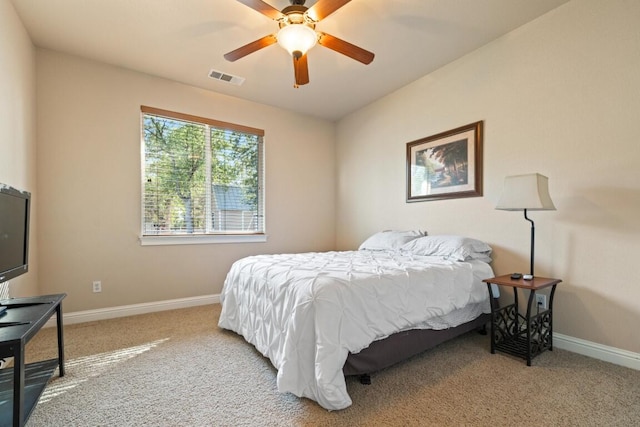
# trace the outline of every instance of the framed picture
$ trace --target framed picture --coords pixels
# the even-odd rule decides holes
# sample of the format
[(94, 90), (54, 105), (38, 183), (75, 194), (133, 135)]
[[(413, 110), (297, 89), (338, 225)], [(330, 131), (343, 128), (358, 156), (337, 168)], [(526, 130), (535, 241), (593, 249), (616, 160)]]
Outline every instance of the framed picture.
[(482, 196), (482, 158), (483, 136), (483, 121), (474, 123), (408, 143), (406, 152), (407, 160), (406, 178), (407, 184), (407, 202), (423, 201)]

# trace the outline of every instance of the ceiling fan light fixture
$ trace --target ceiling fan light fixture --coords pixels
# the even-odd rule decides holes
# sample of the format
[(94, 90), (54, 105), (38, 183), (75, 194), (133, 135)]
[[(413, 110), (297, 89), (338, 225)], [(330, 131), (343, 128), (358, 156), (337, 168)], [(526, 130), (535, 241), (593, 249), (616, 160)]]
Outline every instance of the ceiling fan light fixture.
[(278, 44), (290, 53), (293, 57), (299, 57), (307, 53), (308, 50), (315, 46), (318, 40), (318, 35), (312, 28), (305, 24), (290, 24), (282, 27), (278, 32), (276, 37)]
[(316, 24), (350, 2), (352, 0), (314, 0), (312, 7), (304, 6), (306, 0), (289, 0), (290, 5), (280, 11), (263, 0), (236, 0), (239, 2), (277, 22), (279, 27), (279, 31), (262, 37), (225, 54), (224, 59), (233, 62), (252, 53), (276, 43), (283, 47), (293, 57), (293, 63), (295, 82), (294, 88), (309, 83), (309, 74), (307, 52), (317, 44), (365, 64), (369, 64), (374, 58), (374, 54), (359, 47), (326, 33), (315, 31)]

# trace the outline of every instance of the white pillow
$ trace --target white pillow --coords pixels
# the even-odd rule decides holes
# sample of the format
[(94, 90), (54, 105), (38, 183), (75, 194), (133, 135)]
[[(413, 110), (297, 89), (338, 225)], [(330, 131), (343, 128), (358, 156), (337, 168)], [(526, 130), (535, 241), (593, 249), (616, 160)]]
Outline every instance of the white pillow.
[(458, 261), (480, 260), (486, 262), (491, 262), (491, 256), (492, 249), (489, 245), (482, 241), (467, 237), (451, 235), (439, 235), (435, 236), (426, 236), (410, 241), (402, 246), (401, 250), (410, 252), (416, 255), (427, 256), (439, 256), (449, 260)]
[(368, 238), (360, 245), (359, 250), (396, 250), (398, 249), (408, 242), (420, 237), (426, 236), (427, 233), (418, 230), (404, 231), (399, 231), (388, 230), (376, 233)]

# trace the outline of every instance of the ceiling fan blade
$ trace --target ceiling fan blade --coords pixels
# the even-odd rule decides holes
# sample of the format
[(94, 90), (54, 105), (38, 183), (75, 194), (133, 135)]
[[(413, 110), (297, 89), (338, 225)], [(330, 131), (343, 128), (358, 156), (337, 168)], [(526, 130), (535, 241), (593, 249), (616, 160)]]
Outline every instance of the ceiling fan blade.
[(280, 11), (274, 8), (270, 5), (260, 0), (237, 0), (241, 3), (253, 9), (274, 20), (280, 19), (284, 15)]
[(304, 85), (309, 83), (308, 65), (307, 58), (306, 54), (298, 58), (297, 59), (294, 55), (293, 60), (295, 79), (296, 86)]
[(319, 38), (318, 43), (323, 46), (347, 56), (364, 64), (368, 64), (372, 62), (375, 56), (373, 53), (347, 42), (338, 38), (322, 32), (319, 32)]
[(224, 57), (227, 60), (231, 62), (235, 61), (241, 58), (258, 50), (271, 45), (277, 42), (276, 36), (272, 34), (266, 36), (245, 45), (232, 51), (225, 54)]
[(352, 0), (317, 0), (319, 1), (308, 9), (307, 13), (312, 19), (316, 21), (320, 21), (351, 1)]

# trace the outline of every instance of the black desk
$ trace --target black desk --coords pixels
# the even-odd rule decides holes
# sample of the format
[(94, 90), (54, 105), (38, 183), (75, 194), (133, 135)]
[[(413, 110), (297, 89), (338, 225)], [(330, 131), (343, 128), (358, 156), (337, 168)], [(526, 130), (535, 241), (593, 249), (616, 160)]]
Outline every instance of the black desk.
[[(16, 298), (0, 301), (0, 305), (9, 307), (0, 319), (0, 358), (14, 357), (14, 367), (0, 370), (0, 426), (22, 426), (26, 423), (41, 394), (56, 368), (59, 368), (59, 375), (64, 377), (64, 353), (62, 311), (61, 303), (67, 294), (50, 295), (26, 298)], [(57, 319), (58, 358), (29, 364), (25, 366), (25, 346), (47, 322), (55, 312)]]

